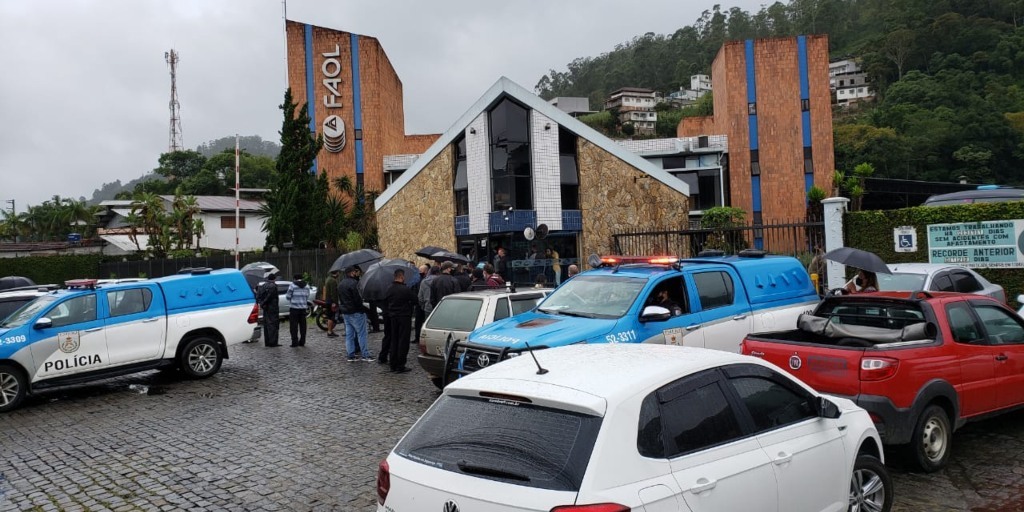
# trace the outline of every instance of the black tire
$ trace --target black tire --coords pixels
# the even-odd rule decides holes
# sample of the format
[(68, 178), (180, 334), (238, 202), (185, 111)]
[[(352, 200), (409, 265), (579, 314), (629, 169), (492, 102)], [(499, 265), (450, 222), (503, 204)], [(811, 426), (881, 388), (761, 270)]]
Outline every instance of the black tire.
[(950, 421), (945, 411), (940, 407), (934, 404), (926, 407), (919, 418), (914, 428), (909, 448), (911, 457), (917, 466), (924, 472), (934, 472), (945, 466), (948, 461), (951, 451), (952, 430)]
[(889, 512), (893, 502), (893, 485), (891, 477), (887, 469), (878, 458), (868, 455), (859, 455), (856, 460), (850, 484), (848, 512)]
[(26, 378), (20, 368), (10, 364), (0, 364), (0, 413), (5, 413), (18, 407), (25, 397), (28, 390), (28, 386)]
[(430, 377), (430, 380), (432, 384), (440, 390), (443, 390), (444, 386), (444, 383), (442, 378), (438, 377)]
[(220, 369), (223, 359), (219, 344), (213, 339), (206, 337), (197, 337), (188, 341), (179, 358), (179, 366), (184, 374), (189, 378), (200, 379), (212, 376)]
[(328, 316), (325, 312), (321, 311), (320, 313), (315, 316), (315, 323), (317, 327), (321, 330), (326, 332), (328, 329)]

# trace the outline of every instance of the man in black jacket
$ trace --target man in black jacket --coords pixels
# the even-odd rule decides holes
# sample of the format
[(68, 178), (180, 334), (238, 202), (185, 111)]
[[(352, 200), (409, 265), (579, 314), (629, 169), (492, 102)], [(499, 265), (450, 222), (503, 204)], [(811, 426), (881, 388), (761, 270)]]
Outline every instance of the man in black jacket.
[(357, 286), (360, 269), (354, 266), (345, 269), (345, 276), (338, 285), (339, 297), (339, 310), (344, 320), (347, 356), (349, 362), (359, 361), (361, 356), (363, 361), (373, 361), (374, 359), (370, 353), (368, 342), (366, 309), (364, 305)]
[(460, 291), (460, 285), (452, 274), (454, 264), (450, 262), (444, 262), (441, 266), (441, 274), (436, 277), (430, 284), (431, 288), (431, 304), (435, 307), (439, 304), (441, 299), (450, 294), (457, 293)]
[(276, 283), (277, 275), (275, 272), (271, 272), (266, 275), (266, 281), (260, 284), (256, 291), (256, 300), (263, 312), (263, 332), (266, 347), (275, 347), (279, 346), (279, 327), (280, 319), (278, 291)]
[(411, 324), (414, 310), (417, 300), (416, 294), (405, 284), (405, 270), (397, 269), (394, 273), (394, 282), (385, 294), (387, 314), (390, 324), (390, 368), (392, 373), (405, 373), (411, 370), (406, 365), (407, 358), (410, 347)]

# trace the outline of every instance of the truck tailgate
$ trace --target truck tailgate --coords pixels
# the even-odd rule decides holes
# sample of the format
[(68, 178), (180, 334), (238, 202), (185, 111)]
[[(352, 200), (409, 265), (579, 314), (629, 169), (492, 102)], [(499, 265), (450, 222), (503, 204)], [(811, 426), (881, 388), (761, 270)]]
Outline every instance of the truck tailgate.
[(852, 397), (860, 394), (860, 364), (865, 349), (858, 347), (841, 347), (795, 342), (750, 335), (743, 340), (742, 353), (764, 359), (787, 371), (820, 392)]

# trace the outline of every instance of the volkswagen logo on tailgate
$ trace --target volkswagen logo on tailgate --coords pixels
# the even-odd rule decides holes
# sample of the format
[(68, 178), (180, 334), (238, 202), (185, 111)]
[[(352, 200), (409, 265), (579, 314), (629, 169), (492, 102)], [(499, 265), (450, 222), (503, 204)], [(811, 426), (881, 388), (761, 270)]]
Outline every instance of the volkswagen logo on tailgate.
[(452, 500), (448, 500), (443, 507), (443, 512), (459, 512), (459, 507), (456, 502)]
[(802, 366), (802, 362), (801, 358), (797, 355), (792, 355), (789, 359), (789, 367), (793, 370), (799, 370)]
[(490, 358), (488, 354), (482, 353), (477, 358), (477, 365), (482, 368), (487, 367), (491, 363)]

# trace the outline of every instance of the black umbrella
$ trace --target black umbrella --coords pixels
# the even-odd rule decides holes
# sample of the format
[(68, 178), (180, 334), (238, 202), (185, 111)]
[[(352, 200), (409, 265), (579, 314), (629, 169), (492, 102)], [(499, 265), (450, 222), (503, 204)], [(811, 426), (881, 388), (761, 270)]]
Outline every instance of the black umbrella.
[(427, 258), (439, 262), (443, 262), (447, 261), (458, 264), (467, 264), (471, 261), (468, 257), (448, 251), (438, 251)]
[(875, 254), (867, 251), (849, 247), (841, 247), (825, 253), (824, 257), (826, 259), (867, 271), (876, 273), (891, 274), (891, 271), (883, 260)]
[(440, 247), (434, 246), (425, 246), (413, 254), (429, 259), (433, 259), (433, 255), (440, 252), (448, 252), (448, 250)]
[(256, 289), (261, 282), (266, 281), (266, 276), (271, 272), (280, 273), (279, 269), (270, 263), (264, 262), (254, 262), (246, 265), (240, 269), (251, 289)]
[(387, 291), (394, 281), (394, 272), (398, 269), (405, 269), (405, 285), (411, 287), (415, 285), (420, 281), (420, 275), (417, 267), (413, 263), (396, 257), (395, 259), (384, 259), (369, 265), (359, 281), (358, 288), (363, 301), (383, 301)]
[(354, 266), (358, 266), (365, 271), (369, 265), (383, 258), (383, 254), (371, 249), (359, 249), (339, 256), (328, 271), (343, 271), (347, 268)]

